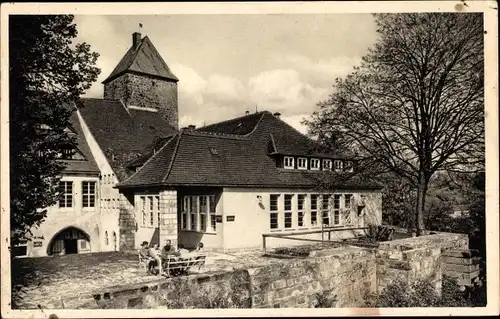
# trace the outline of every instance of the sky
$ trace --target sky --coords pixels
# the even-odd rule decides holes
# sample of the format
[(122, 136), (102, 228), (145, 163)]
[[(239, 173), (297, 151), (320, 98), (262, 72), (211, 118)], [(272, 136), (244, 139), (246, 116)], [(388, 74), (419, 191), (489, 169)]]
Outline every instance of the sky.
[(101, 54), (96, 65), (102, 69), (98, 81), (86, 92), (85, 97), (103, 97), (103, 86), (101, 82), (108, 76), (132, 44), (132, 32), (140, 32), (144, 36), (148, 36), (172, 71), (178, 77), (179, 127), (190, 125), (202, 126), (243, 115), (248, 111), (252, 112), (265, 110), (282, 113), (281, 118), (304, 134), (308, 130), (300, 122), (318, 109), (317, 103), (328, 99), (335, 78), (348, 75), (378, 38), (371, 14), (242, 14), (236, 15), (176, 14), (172, 15), (136, 15), (132, 16), (114, 15), (75, 15), (78, 32), (77, 42), (88, 42), (94, 51)]

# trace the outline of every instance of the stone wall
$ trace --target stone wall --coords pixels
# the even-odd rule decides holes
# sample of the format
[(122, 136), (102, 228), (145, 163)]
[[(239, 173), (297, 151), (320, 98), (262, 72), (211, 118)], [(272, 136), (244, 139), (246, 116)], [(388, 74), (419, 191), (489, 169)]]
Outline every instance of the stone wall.
[(441, 263), (442, 252), (452, 249), (463, 248), (468, 247), (468, 236), (464, 234), (437, 233), (432, 235), (426, 236), (409, 238), (385, 242), (382, 242), (376, 252), (377, 274), (377, 291), (380, 292), (389, 284), (396, 279), (399, 279), (410, 283), (420, 279), (427, 279), (431, 281), (436, 289), (440, 291), (442, 278)]
[(119, 251), (129, 251), (133, 250), (135, 246), (135, 242), (136, 222), (134, 205), (133, 201), (134, 196), (130, 194), (119, 193), (119, 219), (120, 237), (119, 244), (120, 246)]
[(177, 199), (177, 192), (174, 190), (166, 190), (161, 192), (160, 193), (160, 229), (159, 233), (160, 241), (160, 246), (163, 246), (166, 239), (170, 239), (175, 248), (177, 245), (178, 236)]
[(424, 237), (401, 239), (386, 243), (381, 243), (381, 247), (376, 249), (353, 247), (342, 247), (334, 249), (313, 251), (308, 258), (286, 259), (275, 259), (271, 263), (257, 267), (243, 268), (232, 271), (159, 280), (151, 283), (112, 287), (89, 296), (62, 299), (62, 303), (67, 308), (258, 308), (294, 307), (299, 308), (322, 307), (363, 307), (367, 297), (375, 293), (380, 293), (387, 284), (397, 278), (410, 282), (419, 279), (432, 279), (437, 290), (441, 285), (441, 253), (467, 244), (467, 235), (451, 234), (436, 234)]
[(125, 105), (151, 108), (158, 109), (171, 126), (178, 129), (178, 99), (177, 82), (156, 78), (144, 75), (139, 75), (131, 73), (127, 73), (105, 84), (104, 91), (104, 99), (121, 99)]

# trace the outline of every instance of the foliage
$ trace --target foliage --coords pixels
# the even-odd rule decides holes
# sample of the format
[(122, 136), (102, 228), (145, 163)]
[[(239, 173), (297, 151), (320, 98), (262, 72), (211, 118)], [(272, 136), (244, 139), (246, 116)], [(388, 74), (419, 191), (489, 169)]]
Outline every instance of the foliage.
[(427, 280), (420, 280), (410, 285), (406, 282), (398, 280), (394, 281), (390, 284), (378, 295), (372, 295), (368, 296), (366, 306), (371, 307), (479, 307), (485, 305), (485, 286), (478, 285), (461, 289), (455, 278), (443, 277), (441, 290), (441, 294), (438, 293), (432, 283)]
[(39, 226), (47, 215), (44, 208), (55, 204), (58, 197), (57, 188), (61, 172), (65, 167), (59, 158), (64, 149), (74, 150), (75, 140), (64, 131), (69, 125), (69, 119), (71, 112), (65, 105), (77, 99), (97, 78), (100, 71), (95, 65), (99, 54), (91, 52), (90, 45), (83, 43), (74, 45), (71, 40), (77, 36), (76, 24), (72, 24), (73, 15), (19, 15), (9, 17), (9, 22), (10, 110), (10, 184), (12, 244), (14, 245), (31, 233), (30, 228)]
[(429, 13), (412, 13), (408, 14), (375, 14), (380, 39), (364, 58), (362, 64), (344, 79), (337, 79), (329, 100), (319, 103), (321, 110), (314, 113), (311, 120), (305, 122), (309, 127), (310, 133), (325, 143), (334, 139), (336, 145), (342, 145), (356, 152), (366, 167), (377, 167), (394, 173), (406, 179), (416, 190), (415, 220), (418, 236), (425, 230), (424, 217), (425, 200), (430, 179), (438, 170), (474, 170), (482, 165), (484, 153), (484, 110), (483, 22), (481, 14)]
[(330, 290), (326, 290), (319, 293), (315, 293), (313, 296), (314, 300), (314, 308), (334, 308), (338, 299), (337, 295), (332, 296), (331, 292), (331, 288)]

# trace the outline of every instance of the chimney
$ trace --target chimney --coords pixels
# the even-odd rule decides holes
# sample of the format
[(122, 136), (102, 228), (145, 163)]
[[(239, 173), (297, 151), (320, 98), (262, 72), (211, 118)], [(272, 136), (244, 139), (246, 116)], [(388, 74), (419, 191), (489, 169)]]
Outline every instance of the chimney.
[(137, 49), (141, 40), (141, 33), (138, 32), (134, 32), (133, 35), (133, 46), (134, 50)]
[(281, 113), (277, 112), (276, 111), (273, 115), (277, 118), (279, 119), (281, 115)]

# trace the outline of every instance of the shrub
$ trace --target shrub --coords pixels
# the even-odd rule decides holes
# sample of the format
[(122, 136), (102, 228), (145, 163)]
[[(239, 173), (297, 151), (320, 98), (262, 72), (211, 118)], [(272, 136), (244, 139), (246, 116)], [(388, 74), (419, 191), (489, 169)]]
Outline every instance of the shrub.
[(366, 297), (366, 306), (371, 307), (466, 307), (478, 307), (486, 305), (486, 292), (485, 285), (477, 285), (461, 289), (456, 280), (448, 277), (443, 277), (441, 292), (439, 295), (431, 282), (427, 280), (420, 280), (410, 285), (407, 283), (399, 280), (395, 280), (390, 284), (378, 295), (370, 295)]

